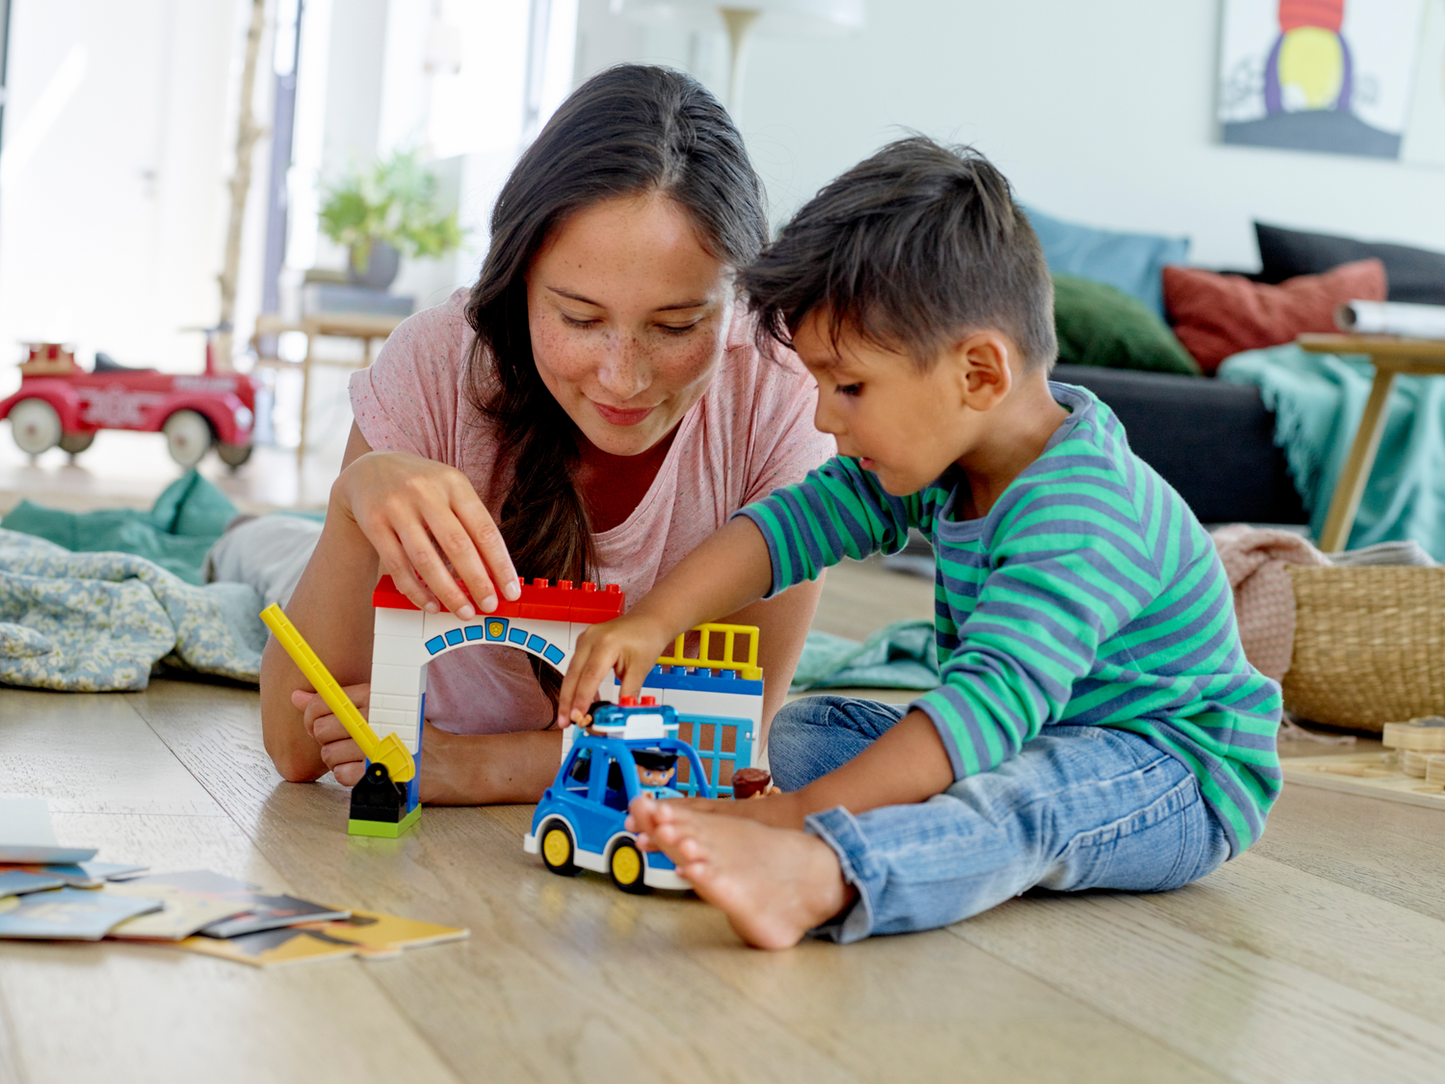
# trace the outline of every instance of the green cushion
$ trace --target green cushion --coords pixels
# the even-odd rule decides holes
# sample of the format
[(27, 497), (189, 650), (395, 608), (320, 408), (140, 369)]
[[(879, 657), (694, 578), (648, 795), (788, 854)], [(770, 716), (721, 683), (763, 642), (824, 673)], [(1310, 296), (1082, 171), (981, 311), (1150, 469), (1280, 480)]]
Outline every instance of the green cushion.
[(1068, 275), (1054, 274), (1055, 319), (1059, 345), (1059, 362), (1078, 365), (1157, 371), (1200, 376), (1201, 368), (1168, 327), (1147, 305), (1110, 285)]

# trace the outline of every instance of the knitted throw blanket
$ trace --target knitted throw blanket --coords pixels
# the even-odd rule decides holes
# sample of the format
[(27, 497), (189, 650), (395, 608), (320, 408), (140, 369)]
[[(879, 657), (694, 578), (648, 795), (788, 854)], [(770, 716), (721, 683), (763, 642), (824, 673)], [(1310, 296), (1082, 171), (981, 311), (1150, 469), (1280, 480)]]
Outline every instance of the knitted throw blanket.
[(1303, 537), (1287, 531), (1234, 525), (1215, 530), (1212, 535), (1233, 591), (1237, 623), (1245, 656), (1261, 673), (1279, 682), (1291, 663), (1296, 617), (1295, 600), (1287, 568), (1290, 564), (1313, 566), (1330, 564), (1328, 558)]

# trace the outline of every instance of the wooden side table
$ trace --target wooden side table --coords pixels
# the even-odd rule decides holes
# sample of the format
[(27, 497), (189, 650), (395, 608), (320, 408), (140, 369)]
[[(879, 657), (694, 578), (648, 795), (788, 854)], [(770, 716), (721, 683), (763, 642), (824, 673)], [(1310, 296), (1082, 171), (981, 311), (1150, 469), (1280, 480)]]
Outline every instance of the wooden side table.
[[(307, 353), (299, 365), (302, 371), (302, 392), (299, 424), (298, 463), (304, 460), (312, 365), (324, 365), (351, 368), (365, 368), (374, 360), (373, 343), (378, 340), (384, 342), (406, 316), (353, 313), (330, 313), (320, 312), (310, 314), (299, 323), (289, 323), (274, 314), (258, 315), (254, 339), (299, 330), (307, 335)], [(315, 357), (315, 341), (322, 336), (356, 339), (363, 342), (364, 352), (362, 362), (339, 361)], [(271, 359), (265, 359), (265, 364), (289, 364)]]
[(1445, 375), (1445, 340), (1406, 339), (1394, 336), (1335, 334), (1307, 334), (1299, 336), (1297, 343), (1308, 352), (1369, 356), (1375, 370), (1374, 381), (1348, 457), (1337, 481), (1319, 542), (1320, 549), (1325, 552), (1339, 552), (1347, 543), (1362, 494), (1376, 456), (1384, 425), (1386, 404), (1396, 375)]

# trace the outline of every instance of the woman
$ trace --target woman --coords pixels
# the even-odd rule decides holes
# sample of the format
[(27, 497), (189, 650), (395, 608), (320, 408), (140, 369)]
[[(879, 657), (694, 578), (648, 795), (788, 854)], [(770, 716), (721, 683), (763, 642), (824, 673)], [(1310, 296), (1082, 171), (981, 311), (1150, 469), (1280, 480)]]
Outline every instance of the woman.
[[(321, 536), (286, 609), (364, 712), (371, 659), (371, 587), (383, 571), (420, 607), (474, 616), (457, 576), (483, 611), (516, 594), (516, 576), (616, 583), (634, 600), (742, 505), (802, 476), (833, 452), (831, 440), (813, 430), (813, 384), (796, 360), (760, 358), (734, 292), (734, 271), (755, 256), (767, 234), (760, 189), (738, 133), (717, 101), (691, 77), (665, 69), (626, 65), (600, 74), (573, 93), (522, 157), (497, 199), (489, 254), (473, 290), (410, 319), (394, 333), (374, 365), (352, 378), (353, 428)], [(476, 647), (442, 656), (429, 666), (421, 776), (423, 802), (460, 804), (535, 801), (555, 775), (561, 742), (555, 721), (556, 674), (512, 648)], [(284, 778), (307, 782), (330, 770), (346, 786), (360, 778), (363, 756), (274, 641), (264, 656), (261, 684), (265, 745)], [(765, 676), (764, 726), (783, 701), (821, 586), (809, 583), (732, 616), (758, 627)]]

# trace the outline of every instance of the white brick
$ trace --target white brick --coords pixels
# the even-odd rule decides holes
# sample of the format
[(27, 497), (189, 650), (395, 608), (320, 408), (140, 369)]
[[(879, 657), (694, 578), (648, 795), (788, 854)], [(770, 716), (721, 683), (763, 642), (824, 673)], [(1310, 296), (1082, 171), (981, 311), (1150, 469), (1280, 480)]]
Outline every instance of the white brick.
[(371, 690), (374, 697), (377, 693), (418, 697), (424, 690), (426, 669), (417, 667), (393, 665), (389, 663), (374, 662), (371, 675)]
[(374, 637), (373, 649), (373, 668), (378, 664), (417, 667), (424, 666), (430, 657), (424, 646), (424, 641), (419, 637), (404, 637), (387, 634)]
[(468, 624), (475, 623), (462, 620), (452, 613), (445, 612), (434, 614), (427, 613), (423, 615), (423, 639), (429, 639), (440, 633), (463, 627)]
[(414, 754), (417, 750), (416, 743), (416, 729), (411, 727), (398, 726), (391, 727), (374, 728), (379, 738), (383, 739), (391, 734), (395, 734), (406, 749)]
[(373, 685), (370, 696), (370, 704), (373, 709), (383, 709), (393, 711), (405, 712), (415, 717), (420, 709), (420, 696), (416, 695), (411, 696), (383, 693), (378, 693)]
[(382, 727), (390, 729), (415, 727), (416, 714), (374, 707), (370, 709), (368, 721), (374, 729), (380, 733)]
[(414, 638), (421, 637), (423, 630), (423, 612), (411, 610), (395, 610), (384, 608), (376, 608), (375, 613), (374, 633), (378, 635), (393, 635)]

